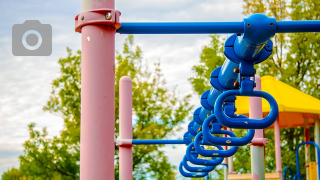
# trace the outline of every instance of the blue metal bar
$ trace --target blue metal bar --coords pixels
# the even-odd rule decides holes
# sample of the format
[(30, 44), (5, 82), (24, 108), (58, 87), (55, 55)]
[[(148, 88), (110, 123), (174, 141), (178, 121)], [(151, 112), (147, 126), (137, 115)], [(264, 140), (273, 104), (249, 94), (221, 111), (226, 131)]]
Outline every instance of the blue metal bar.
[[(123, 34), (213, 34), (236, 33), (244, 33), (244, 22), (123, 22), (117, 32)], [(320, 32), (320, 21), (318, 20), (308, 21), (280, 21), (276, 22), (276, 33), (286, 33), (309, 32)]]
[(244, 33), (244, 27), (243, 29), (244, 23), (242, 22), (123, 22), (117, 32), (123, 34), (210, 34), (233, 33)]
[(148, 140), (132, 140), (132, 144), (140, 145), (142, 144), (147, 145), (151, 144), (149, 145), (154, 144), (185, 144), (184, 140), (180, 139), (174, 140), (157, 140), (152, 139)]
[(320, 32), (320, 20), (311, 20), (309, 21), (280, 21), (276, 22), (276, 32), (279, 33), (287, 33), (306, 32)]

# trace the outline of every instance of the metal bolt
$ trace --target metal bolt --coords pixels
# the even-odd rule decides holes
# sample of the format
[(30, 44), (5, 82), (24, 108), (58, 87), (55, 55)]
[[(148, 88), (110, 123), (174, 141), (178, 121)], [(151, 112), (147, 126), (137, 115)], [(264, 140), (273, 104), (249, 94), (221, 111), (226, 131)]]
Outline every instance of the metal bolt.
[(252, 26), (251, 25), (249, 22), (247, 25), (248, 28)]
[(199, 128), (198, 131), (202, 131), (202, 128)]
[(235, 82), (234, 85), (235, 87), (239, 87), (240, 83), (239, 82)]
[(84, 20), (84, 16), (81, 16), (81, 20)]
[(235, 73), (239, 73), (239, 68), (236, 68), (232, 71)]
[(113, 17), (112, 16), (111, 12), (108, 12), (106, 15), (106, 19), (109, 20)]
[(270, 23), (271, 28), (273, 25), (274, 27), (274, 23)]

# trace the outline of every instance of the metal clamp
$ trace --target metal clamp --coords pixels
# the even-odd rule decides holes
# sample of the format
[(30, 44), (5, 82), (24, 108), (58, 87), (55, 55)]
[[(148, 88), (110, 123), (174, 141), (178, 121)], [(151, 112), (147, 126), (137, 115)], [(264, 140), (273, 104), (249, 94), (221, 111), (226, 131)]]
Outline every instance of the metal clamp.
[(117, 139), (116, 142), (116, 146), (132, 146), (132, 139)]
[(113, 9), (96, 9), (94, 10), (87, 11), (79, 14), (75, 17), (75, 31), (81, 33), (81, 30), (83, 26), (88, 25), (98, 25), (111, 26), (115, 28), (115, 29), (119, 29), (121, 27), (121, 23), (120, 22), (119, 17), (121, 14), (121, 12)]

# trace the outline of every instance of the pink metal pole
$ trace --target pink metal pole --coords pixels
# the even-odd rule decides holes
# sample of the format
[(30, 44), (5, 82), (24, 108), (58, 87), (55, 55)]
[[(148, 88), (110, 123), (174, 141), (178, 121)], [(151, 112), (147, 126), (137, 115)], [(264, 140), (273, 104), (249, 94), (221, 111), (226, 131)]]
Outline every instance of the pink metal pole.
[(274, 124), (274, 131), (275, 145), (276, 167), (276, 172), (280, 174), (280, 178), (282, 175), (282, 170), (281, 153), (281, 147), (280, 134), (279, 121), (279, 117), (278, 117)]
[[(132, 139), (132, 82), (130, 78), (131, 77), (125, 76), (120, 79), (119, 98), (120, 100), (119, 105), (120, 117), (119, 115), (120, 122), (119, 120), (120, 130), (120, 139), (125, 139), (129, 140)], [(133, 162), (132, 145), (128, 144), (130, 145), (124, 146), (120, 145), (119, 150), (119, 155), (120, 175), (120, 180), (132, 180)]]
[[(260, 145), (252, 145), (251, 148), (251, 165), (252, 179), (255, 180), (264, 180), (265, 178), (265, 168), (264, 149), (264, 145), (262, 144)], [(249, 116), (250, 118), (261, 119), (263, 118), (262, 111), (262, 101), (260, 97), (249, 97)], [(264, 138), (264, 131), (262, 130), (256, 130), (255, 133), (254, 139), (260, 139)], [(256, 86), (254, 90), (261, 90), (261, 81), (260, 77), (256, 75), (255, 78)]]
[[(115, 149), (114, 140), (115, 113), (114, 100), (115, 95), (114, 90), (115, 79), (114, 74), (115, 46), (115, 29), (109, 26), (95, 25), (89, 25), (82, 26), (82, 74), (81, 79), (82, 83), (81, 98), (81, 128), (80, 161), (80, 180), (97, 180), (106, 179), (110, 180), (114, 179), (114, 153)], [(82, 7), (84, 12), (92, 9), (107, 8), (114, 9), (114, 0), (82, 0)]]

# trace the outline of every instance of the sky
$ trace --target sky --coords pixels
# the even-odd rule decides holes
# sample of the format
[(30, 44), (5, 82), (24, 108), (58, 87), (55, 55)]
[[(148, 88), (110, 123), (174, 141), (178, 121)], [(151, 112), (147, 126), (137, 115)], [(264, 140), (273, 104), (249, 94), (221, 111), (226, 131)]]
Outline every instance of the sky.
[[(81, 49), (81, 34), (74, 32), (74, 18), (81, 10), (81, 0), (0, 0), (0, 10), (1, 14), (0, 25), (0, 178), (2, 173), (12, 167), (19, 167), (18, 156), (23, 153), (23, 142), (28, 139), (28, 124), (35, 122), (37, 130), (46, 127), (50, 137), (58, 135), (63, 126), (63, 121), (61, 117), (42, 110), (49, 98), (51, 90), (51, 82), (59, 76), (59, 70), (58, 59), (67, 56), (66, 47), (70, 48), (74, 51)], [(218, 21), (242, 21), (242, 0), (153, 0), (116, 0), (116, 9), (121, 11), (120, 22), (186, 22), (190, 21), (197, 22), (207, 21), (211, 22)], [(211, 41), (209, 35), (135, 35), (135, 44), (140, 46), (143, 52), (144, 61), (151, 65), (160, 59), (162, 71), (167, 82), (167, 88), (171, 90), (176, 89), (180, 96), (193, 93), (192, 103), (196, 109), (200, 104), (199, 96), (194, 94), (188, 79), (193, 76), (192, 67), (200, 62), (201, 49)], [(13, 56), (12, 51), (12, 25), (21, 24), (26, 20), (38, 20), (43, 24), (50, 24), (52, 28), (52, 54), (48, 56)], [(182, 159), (186, 147), (182, 145), (174, 147), (168, 146), (163, 148), (171, 163), (178, 165)], [(127, 35), (116, 34), (116, 50), (121, 51), (123, 42)], [(181, 138), (187, 128), (188, 120), (181, 127), (183, 128), (171, 139)]]

